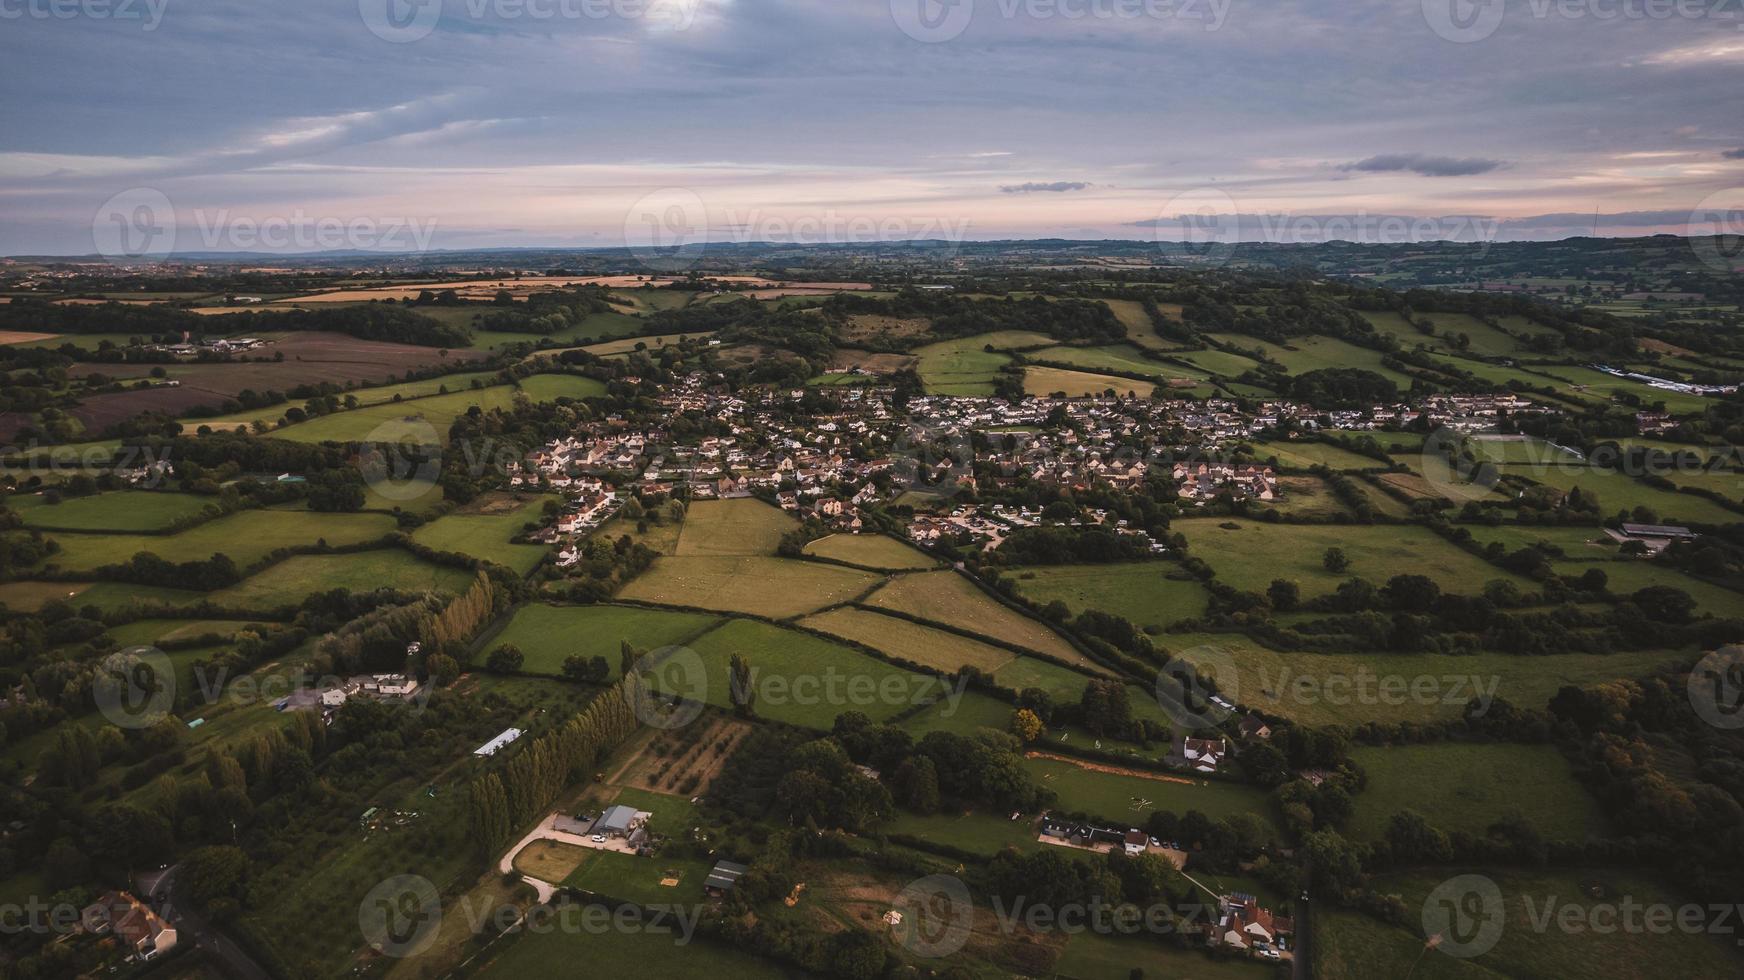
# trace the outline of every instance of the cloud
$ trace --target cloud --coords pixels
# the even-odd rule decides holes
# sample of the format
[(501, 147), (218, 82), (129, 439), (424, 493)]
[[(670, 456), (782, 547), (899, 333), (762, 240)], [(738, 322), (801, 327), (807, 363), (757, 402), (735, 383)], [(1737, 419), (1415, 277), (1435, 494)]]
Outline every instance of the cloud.
[(1014, 185), (1003, 185), (1000, 189), (1002, 193), (1011, 194), (1022, 194), (1042, 192), (1056, 193), (1080, 191), (1090, 187), (1090, 183), (1075, 181), (1057, 181), (1053, 182), (1031, 182)]
[(1744, 147), (1725, 151), (1721, 154), (1724, 159), (1744, 160)]
[(1345, 171), (1374, 172), (1402, 172), (1407, 171), (1428, 177), (1468, 176), (1486, 173), (1504, 166), (1504, 161), (1481, 158), (1459, 158), (1408, 153), (1379, 155), (1343, 165), (1338, 169)]

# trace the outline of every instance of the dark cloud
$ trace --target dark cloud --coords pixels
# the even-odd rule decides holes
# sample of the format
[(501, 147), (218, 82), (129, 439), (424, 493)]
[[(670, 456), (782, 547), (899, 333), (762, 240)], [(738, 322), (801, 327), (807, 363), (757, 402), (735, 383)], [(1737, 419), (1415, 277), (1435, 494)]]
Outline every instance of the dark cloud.
[(1031, 182), (1014, 185), (1003, 185), (1000, 189), (1002, 193), (1011, 194), (1018, 194), (1042, 192), (1058, 193), (1084, 190), (1090, 187), (1090, 183), (1075, 181), (1057, 181), (1053, 182)]
[(1722, 157), (1726, 159), (1744, 159), (1744, 147), (1725, 151), (1722, 152)]
[(1429, 177), (1469, 176), (1490, 172), (1504, 165), (1505, 161), (1481, 158), (1458, 158), (1409, 153), (1379, 155), (1340, 166), (1342, 171), (1376, 172), (1410, 172)]

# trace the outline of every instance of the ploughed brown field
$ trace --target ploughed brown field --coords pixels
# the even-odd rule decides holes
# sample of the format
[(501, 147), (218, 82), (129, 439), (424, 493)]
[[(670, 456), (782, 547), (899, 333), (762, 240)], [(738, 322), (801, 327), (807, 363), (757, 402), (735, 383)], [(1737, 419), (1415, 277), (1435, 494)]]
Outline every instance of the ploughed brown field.
[[(244, 389), (285, 391), (298, 385), (330, 382), (338, 384), (382, 382), (415, 368), (468, 362), (485, 358), (483, 351), (451, 350), (444, 359), (433, 348), (358, 339), (345, 334), (321, 332), (268, 333), (258, 335), (272, 342), (247, 354), (269, 360), (163, 365), (169, 377), (181, 385), (90, 396), (69, 411), (93, 438), (109, 426), (147, 411), (179, 416), (196, 407), (219, 406)], [(76, 377), (96, 373), (124, 380), (148, 377), (153, 365), (81, 363), (70, 369)], [(18, 412), (0, 414), (0, 438), (9, 438), (30, 420)], [(278, 352), (284, 353), (284, 361), (270, 360)]]

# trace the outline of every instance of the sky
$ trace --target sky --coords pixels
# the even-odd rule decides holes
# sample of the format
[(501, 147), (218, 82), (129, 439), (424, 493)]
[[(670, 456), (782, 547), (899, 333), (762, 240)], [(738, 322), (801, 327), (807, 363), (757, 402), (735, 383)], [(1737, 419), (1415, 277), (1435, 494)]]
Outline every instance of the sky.
[(0, 255), (610, 246), (725, 241), (1072, 238), (1378, 241), (1703, 233), (1744, 203), (1744, 4), (1728, 0), (573, 0), (0, 0)]

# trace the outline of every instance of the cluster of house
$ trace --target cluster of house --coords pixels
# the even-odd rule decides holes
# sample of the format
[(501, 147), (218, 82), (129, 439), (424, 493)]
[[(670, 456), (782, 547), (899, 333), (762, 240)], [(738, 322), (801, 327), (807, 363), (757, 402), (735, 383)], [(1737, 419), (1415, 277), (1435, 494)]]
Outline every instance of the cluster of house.
[[(331, 724), (337, 712), (350, 700), (361, 699), (376, 701), (406, 701), (416, 698), (422, 686), (415, 676), (403, 673), (382, 673), (354, 676), (318, 687), (300, 689), (275, 701), (275, 708), (280, 711), (299, 710), (319, 710), (325, 722)], [(415, 643), (409, 645), (408, 656), (414, 656), (422, 645)]]
[(1271, 501), (1278, 497), (1278, 485), (1275, 473), (1270, 466), (1240, 465), (1223, 462), (1201, 462), (1194, 463), (1177, 463), (1172, 472), (1181, 498), (1197, 501), (1211, 500), (1227, 490), (1239, 499)]
[(1294, 932), (1293, 919), (1275, 914), (1261, 905), (1254, 896), (1241, 893), (1233, 893), (1219, 897), (1219, 921), (1206, 938), (1209, 945), (1251, 950), (1265, 958), (1280, 959), (1279, 951), (1285, 949)]
[[(963, 504), (941, 514), (917, 514), (910, 521), (907, 528), (910, 538), (920, 544), (932, 544), (942, 540), (957, 540), (966, 535), (984, 550), (996, 550), (1013, 530), (1041, 525), (1043, 521), (1039, 510), (1026, 507), (1015, 508), (1000, 504), (991, 505)], [(1161, 554), (1167, 550), (1166, 546), (1153, 540), (1146, 531), (1130, 527), (1130, 521), (1120, 519), (1110, 520), (1111, 515), (1103, 509), (1092, 509), (1075, 519), (1063, 522), (1063, 526), (1102, 526), (1121, 534), (1139, 539), (1154, 553)]]
[(228, 354), (245, 352), (264, 345), (267, 341), (257, 338), (222, 338), (204, 339), (196, 343), (190, 342), (184, 332), (183, 342), (173, 344), (152, 344), (144, 346), (144, 350), (161, 353), (166, 353), (179, 358), (195, 357), (202, 353)]

